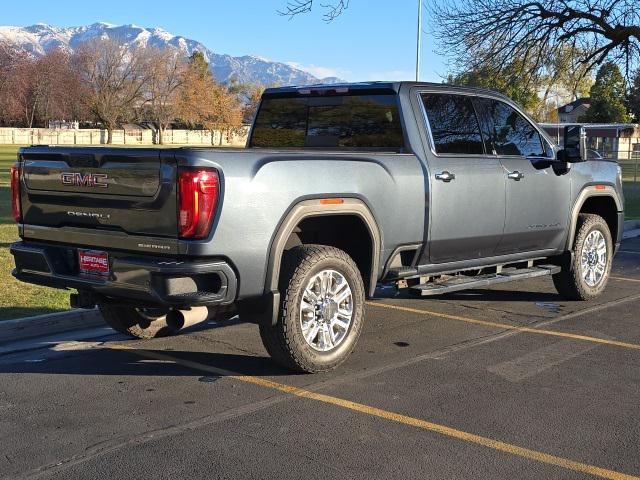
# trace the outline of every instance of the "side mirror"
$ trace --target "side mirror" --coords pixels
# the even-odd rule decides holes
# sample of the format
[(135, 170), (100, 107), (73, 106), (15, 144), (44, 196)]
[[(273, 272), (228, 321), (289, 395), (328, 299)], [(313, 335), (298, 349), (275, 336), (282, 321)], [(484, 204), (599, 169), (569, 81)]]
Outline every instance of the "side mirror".
[(586, 129), (581, 125), (573, 125), (564, 127), (564, 143), (563, 148), (558, 155), (558, 159), (568, 163), (575, 163), (585, 161), (587, 160), (587, 144)]

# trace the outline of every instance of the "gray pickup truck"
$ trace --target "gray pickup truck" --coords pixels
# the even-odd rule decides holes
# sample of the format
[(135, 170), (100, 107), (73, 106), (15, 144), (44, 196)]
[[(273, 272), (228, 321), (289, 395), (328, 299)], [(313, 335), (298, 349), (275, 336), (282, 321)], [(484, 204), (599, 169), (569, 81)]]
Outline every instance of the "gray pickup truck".
[(13, 209), (21, 240), (10, 247), (15, 259), (15, 277), (25, 282), (78, 290), (70, 297), (74, 307), (99, 307), (107, 323), (116, 330), (140, 338), (168, 335), (207, 318), (238, 312), (242, 320), (258, 323), (263, 343), (275, 362), (298, 371), (317, 372), (335, 368), (351, 354), (363, 327), (366, 298), (373, 296), (377, 285), (389, 282), (423, 297), (525, 278), (549, 275), (563, 298), (585, 301), (602, 293), (623, 231), (623, 204), (620, 168), (612, 161), (586, 161), (584, 128), (566, 128), (563, 148), (555, 147), (547, 135), (511, 100), (489, 91), (432, 84), (404, 82), (354, 84), (268, 89), (264, 94), (245, 149), (187, 148), (170, 149), (34, 147), (22, 148), (11, 176)]

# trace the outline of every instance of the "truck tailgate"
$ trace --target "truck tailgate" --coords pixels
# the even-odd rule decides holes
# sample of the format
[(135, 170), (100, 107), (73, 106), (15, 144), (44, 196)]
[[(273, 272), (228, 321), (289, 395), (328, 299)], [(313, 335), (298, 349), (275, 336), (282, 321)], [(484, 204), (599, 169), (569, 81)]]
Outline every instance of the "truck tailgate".
[[(177, 221), (176, 168), (173, 150), (162, 149), (117, 148), (29, 147), (20, 150), (19, 157), (22, 167), (21, 200), (24, 229), (23, 236), (56, 241), (64, 234), (64, 241), (70, 243), (87, 243), (99, 247), (100, 241), (96, 239), (101, 236), (105, 239), (105, 246), (112, 246), (114, 239), (131, 237), (153, 237), (176, 240), (178, 234)], [(125, 242), (121, 248), (131, 248), (131, 242)], [(90, 236), (94, 239), (90, 242), (82, 241)]]

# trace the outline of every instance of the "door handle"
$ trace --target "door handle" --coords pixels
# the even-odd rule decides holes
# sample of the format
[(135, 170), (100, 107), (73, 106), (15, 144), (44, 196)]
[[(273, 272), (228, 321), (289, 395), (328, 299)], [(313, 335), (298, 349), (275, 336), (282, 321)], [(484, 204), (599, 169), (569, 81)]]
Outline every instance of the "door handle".
[(514, 179), (512, 180), (518, 181), (524, 178), (524, 174), (518, 171), (513, 171), (515, 172), (509, 172), (507, 176), (510, 179)]
[(442, 171), (444, 172), (435, 174), (435, 178), (442, 181), (447, 183), (455, 179), (455, 174), (451, 173), (447, 171)]

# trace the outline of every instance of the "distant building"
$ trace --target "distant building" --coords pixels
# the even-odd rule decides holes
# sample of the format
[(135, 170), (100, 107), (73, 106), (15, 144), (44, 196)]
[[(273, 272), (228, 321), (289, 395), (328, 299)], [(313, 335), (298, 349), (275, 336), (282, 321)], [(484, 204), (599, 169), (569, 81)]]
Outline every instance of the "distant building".
[(590, 98), (581, 98), (562, 106), (558, 108), (558, 117), (560, 123), (577, 123), (582, 115), (584, 115), (591, 105), (591, 101)]

